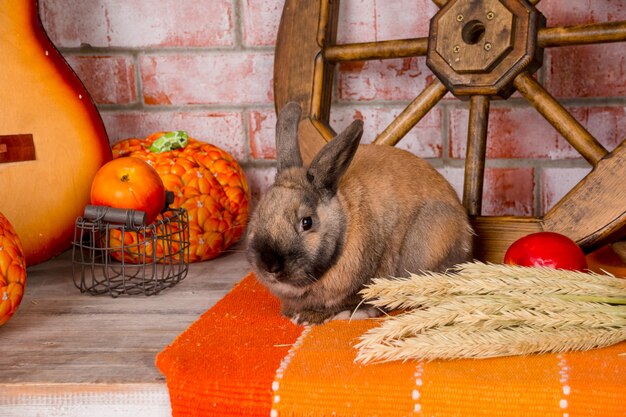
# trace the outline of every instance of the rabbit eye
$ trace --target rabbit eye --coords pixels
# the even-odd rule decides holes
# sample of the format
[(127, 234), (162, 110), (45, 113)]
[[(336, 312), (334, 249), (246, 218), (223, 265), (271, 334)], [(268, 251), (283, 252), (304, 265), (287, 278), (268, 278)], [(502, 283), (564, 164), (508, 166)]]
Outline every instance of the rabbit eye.
[(301, 222), (303, 230), (306, 231), (310, 230), (313, 224), (312, 218), (308, 216), (303, 218), (302, 218)]

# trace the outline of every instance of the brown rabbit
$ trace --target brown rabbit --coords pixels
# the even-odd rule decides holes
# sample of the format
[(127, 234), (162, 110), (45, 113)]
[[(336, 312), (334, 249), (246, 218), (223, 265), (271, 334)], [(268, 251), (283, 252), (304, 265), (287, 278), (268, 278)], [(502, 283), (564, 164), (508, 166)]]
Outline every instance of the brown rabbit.
[[(374, 277), (405, 276), (407, 272), (440, 271), (469, 259), (471, 255), (472, 233), (466, 213), (449, 183), (429, 164), (410, 153), (390, 146), (358, 145), (364, 128), (362, 122), (357, 120), (321, 149), (308, 167), (304, 168), (298, 144), (297, 131), (301, 110), (297, 103), (288, 103), (278, 115), (276, 138), (277, 156), (277, 174), (274, 183), (261, 199), (249, 222), (247, 255), (258, 279), (281, 300), (282, 313), (297, 323), (321, 323), (334, 318), (347, 318), (361, 302), (358, 292)], [(371, 308), (360, 310), (356, 317), (373, 317), (377, 312)]]

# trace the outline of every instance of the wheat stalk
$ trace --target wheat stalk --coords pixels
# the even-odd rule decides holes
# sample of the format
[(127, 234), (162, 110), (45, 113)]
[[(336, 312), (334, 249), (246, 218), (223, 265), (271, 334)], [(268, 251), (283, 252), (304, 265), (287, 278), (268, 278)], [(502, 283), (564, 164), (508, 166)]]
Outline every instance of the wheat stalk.
[(549, 268), (534, 268), (473, 262), (463, 264), (451, 271), (444, 273), (427, 272), (420, 275), (411, 274), (409, 278), (397, 278), (389, 279), (377, 278), (359, 293), (372, 305), (383, 308), (415, 308), (430, 302), (428, 298), (458, 295), (517, 294), (552, 294), (572, 296), (591, 296), (603, 298), (607, 302), (626, 303), (624, 299), (616, 298), (616, 294), (622, 293), (626, 300), (626, 280), (600, 274), (558, 270)]
[(359, 351), (356, 360), (361, 362), (418, 359), (486, 357), (587, 349), (609, 345), (626, 339), (626, 304), (626, 289), (626, 280), (595, 274), (549, 269), (486, 264), (476, 262), (462, 265), (445, 273), (426, 273), (402, 279), (376, 279), (362, 293), (367, 302), (386, 309), (405, 308), (413, 309), (401, 314), (383, 319), (380, 326), (371, 329), (363, 335), (356, 346)]
[(411, 311), (383, 320), (380, 326), (372, 329), (366, 333), (368, 341), (381, 343), (391, 340), (409, 337), (433, 328), (459, 324), (480, 326), (483, 330), (495, 330), (518, 324), (523, 322), (541, 328), (557, 328), (568, 325), (583, 326), (589, 328), (601, 328), (610, 323), (614, 326), (626, 326), (626, 306), (617, 307), (599, 303), (583, 302), (576, 304), (576, 310), (572, 309), (572, 302), (553, 297), (544, 297), (532, 295), (521, 295), (516, 297), (510, 296), (463, 296), (453, 297), (439, 304)]
[(525, 355), (539, 353), (551, 353), (591, 349), (609, 346), (626, 339), (626, 327), (617, 328), (609, 327), (590, 329), (571, 326), (553, 329), (549, 328), (538, 329), (528, 324), (495, 330), (484, 330), (471, 325), (456, 325), (439, 329), (431, 329), (409, 338), (383, 343), (370, 344), (367, 340), (363, 340), (356, 345), (358, 349), (356, 361), (361, 363), (384, 362), (400, 360), (422, 359), (426, 360), (443, 359), (484, 358), (515, 355)]

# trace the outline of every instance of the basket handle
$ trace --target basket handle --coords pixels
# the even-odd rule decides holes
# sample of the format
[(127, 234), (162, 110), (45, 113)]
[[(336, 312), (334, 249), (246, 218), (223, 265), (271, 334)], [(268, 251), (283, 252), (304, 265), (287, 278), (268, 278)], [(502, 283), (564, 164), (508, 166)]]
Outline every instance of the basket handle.
[(84, 211), (84, 218), (93, 221), (103, 221), (118, 224), (122, 224), (130, 228), (140, 227), (145, 225), (146, 213), (138, 210), (113, 208), (108, 206), (86, 205)]

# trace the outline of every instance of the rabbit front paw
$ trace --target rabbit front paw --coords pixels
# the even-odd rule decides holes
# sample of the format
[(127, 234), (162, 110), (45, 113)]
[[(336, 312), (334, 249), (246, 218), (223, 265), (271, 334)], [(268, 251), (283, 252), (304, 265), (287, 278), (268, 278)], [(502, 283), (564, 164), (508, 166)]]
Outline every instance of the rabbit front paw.
[(311, 325), (322, 324), (330, 320), (334, 317), (335, 313), (328, 311), (304, 310), (300, 310), (289, 314), (285, 314), (294, 324), (301, 325)]

